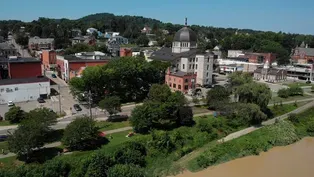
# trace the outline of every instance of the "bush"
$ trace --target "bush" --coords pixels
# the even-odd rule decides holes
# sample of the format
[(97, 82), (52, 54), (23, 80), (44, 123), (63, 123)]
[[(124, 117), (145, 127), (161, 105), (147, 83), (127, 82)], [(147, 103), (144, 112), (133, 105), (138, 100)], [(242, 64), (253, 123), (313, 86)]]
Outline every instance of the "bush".
[(289, 96), (303, 95), (304, 92), (302, 88), (298, 86), (292, 86), (288, 89), (289, 91)]
[(142, 166), (146, 165), (145, 164), (145, 157), (147, 153), (146, 150), (145, 146), (140, 143), (136, 142), (127, 142), (125, 143), (124, 143), (118, 148), (114, 154), (114, 158), (117, 163), (122, 164), (132, 164)]
[(202, 132), (206, 132), (210, 134), (211, 133), (215, 130), (214, 129), (211, 124), (211, 122), (207, 119), (200, 119), (197, 123), (197, 129)]
[(297, 114), (293, 113), (292, 113), (288, 115), (288, 120), (292, 122), (293, 123), (299, 123), (299, 120)]
[(143, 169), (140, 168), (134, 165), (125, 165), (119, 164), (109, 169), (108, 173), (108, 177), (144, 177), (146, 176)]
[(8, 112), (5, 113), (5, 119), (9, 121), (11, 123), (20, 123), (24, 118), (25, 120), (26, 114), (22, 109), (21, 111), (21, 107), (15, 106), (14, 106), (10, 108)]
[(113, 159), (110, 157), (106, 155), (101, 153), (97, 153), (92, 156), (85, 175), (86, 176), (91, 177), (89, 176), (102, 177), (106, 177), (108, 172), (108, 169), (113, 166), (114, 166), (115, 163)]
[(307, 128), (306, 129), (309, 134), (312, 135), (314, 134), (314, 121), (313, 120), (309, 122), (308, 123)]
[(65, 128), (64, 135), (62, 139), (62, 141), (63, 145), (64, 145), (71, 150), (82, 150), (91, 149), (97, 147), (100, 139), (98, 128), (95, 124), (95, 122), (93, 119), (86, 117), (82, 117), (76, 119), (72, 122)]
[(278, 91), (277, 93), (278, 97), (284, 98), (288, 98), (290, 94), (289, 89), (287, 89), (284, 88), (279, 90)]

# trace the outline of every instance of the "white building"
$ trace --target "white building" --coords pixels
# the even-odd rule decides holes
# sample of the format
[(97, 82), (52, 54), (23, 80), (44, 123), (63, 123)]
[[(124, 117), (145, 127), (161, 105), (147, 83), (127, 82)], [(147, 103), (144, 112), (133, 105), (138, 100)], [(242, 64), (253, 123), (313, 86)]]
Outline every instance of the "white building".
[(167, 61), (172, 63), (172, 67), (179, 71), (181, 71), (187, 75), (193, 73), (197, 73), (196, 81), (196, 85), (202, 86), (205, 85), (212, 85), (213, 63), (214, 57), (214, 53), (210, 52), (203, 52), (197, 49), (197, 36), (195, 32), (189, 28), (188, 28), (187, 24), (175, 34), (173, 43), (172, 48), (163, 48), (155, 52), (151, 55), (150, 59), (157, 60)]
[(242, 55), (244, 55), (243, 51), (241, 50), (228, 50), (228, 58), (236, 58)]
[(0, 80), (0, 104), (6, 104), (10, 101), (13, 101), (14, 103), (28, 101), (37, 100), (39, 97), (46, 98), (50, 95), (50, 81), (48, 78), (44, 77), (32, 77), (34, 78), (13, 79), (6, 79)]

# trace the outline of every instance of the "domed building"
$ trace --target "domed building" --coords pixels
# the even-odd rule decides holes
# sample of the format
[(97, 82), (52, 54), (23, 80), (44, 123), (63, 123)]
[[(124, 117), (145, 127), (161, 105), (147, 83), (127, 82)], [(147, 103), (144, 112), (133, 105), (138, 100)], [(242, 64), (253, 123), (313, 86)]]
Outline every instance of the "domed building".
[(150, 59), (171, 62), (172, 67), (168, 69), (165, 80), (166, 84), (174, 91), (180, 91), (184, 93), (187, 93), (199, 86), (212, 85), (213, 62), (214, 58), (214, 53), (210, 52), (203, 52), (197, 48), (197, 34), (187, 26), (187, 19), (184, 27), (177, 31), (173, 39), (172, 48), (163, 48), (151, 54)]

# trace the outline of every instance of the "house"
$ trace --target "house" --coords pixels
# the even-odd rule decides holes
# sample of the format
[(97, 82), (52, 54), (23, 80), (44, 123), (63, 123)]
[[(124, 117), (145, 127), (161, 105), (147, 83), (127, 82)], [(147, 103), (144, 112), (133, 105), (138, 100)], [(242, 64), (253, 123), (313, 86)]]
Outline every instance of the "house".
[(93, 52), (84, 52), (76, 53), (75, 56), (82, 59), (98, 60), (104, 59), (108, 59), (111, 57), (106, 54), (102, 52), (96, 51)]
[(91, 66), (99, 66), (107, 64), (110, 61), (110, 57), (106, 57), (98, 59), (86, 59), (78, 57), (74, 55), (70, 55), (62, 56), (57, 55), (57, 70), (58, 76), (64, 80), (64, 81), (68, 82), (71, 78), (76, 77), (81, 75), (83, 69), (84, 70), (86, 67)]
[(171, 70), (169, 67), (168, 69), (165, 76), (165, 84), (167, 84), (170, 88), (171, 90), (175, 91), (179, 91), (186, 94), (190, 91), (189, 90), (195, 89), (195, 83), (197, 76), (197, 74), (192, 73), (194, 72), (188, 73), (181, 71), (178, 70), (174, 68)]
[(248, 62), (253, 63), (265, 63), (267, 61), (271, 62), (271, 63), (275, 61), (276, 59), (276, 54), (272, 53), (264, 53), (250, 52), (246, 52), (242, 50), (228, 50), (228, 58), (246, 58)]
[(56, 66), (57, 62), (56, 64), (56, 51), (52, 50), (43, 50), (41, 56), (42, 63), (44, 71), (45, 70), (54, 70)]
[(6, 58), (10, 56), (17, 56), (17, 51), (14, 46), (11, 45), (5, 42), (1, 43), (0, 44), (0, 57), (6, 57)]
[(187, 22), (186, 25), (175, 34), (174, 39), (172, 44), (172, 48), (162, 48), (154, 52), (150, 57), (150, 59), (170, 62), (172, 65), (172, 71), (173, 69), (177, 72), (180, 72), (180, 77), (188, 77), (192, 74), (196, 74), (195, 85), (198, 86), (211, 85), (212, 83), (213, 64), (214, 58), (214, 53), (210, 52), (203, 52), (197, 48), (197, 36), (195, 32), (187, 26)]
[(32, 77), (28, 78), (8, 79), (6, 79), (0, 80), (0, 104), (6, 104), (10, 101), (16, 102), (20, 102), (36, 100), (40, 97), (45, 98), (47, 98), (50, 94), (50, 82), (49, 78), (45, 77)]
[(120, 52), (120, 46), (123, 45), (128, 44), (128, 39), (121, 36), (116, 36), (112, 37), (108, 40), (107, 44), (106, 44), (110, 53), (114, 56), (119, 56)]
[(120, 57), (132, 56), (132, 49), (131, 48), (127, 48), (123, 47), (124, 48), (120, 48)]
[(228, 58), (236, 58), (242, 56), (244, 56), (244, 52), (241, 50), (228, 50)]
[(262, 80), (267, 82), (271, 82), (275, 83), (276, 82), (285, 81), (287, 78), (287, 70), (283, 69), (273, 68), (270, 67), (270, 62), (267, 60), (265, 63), (263, 68), (259, 68), (254, 71), (254, 79), (257, 80)]
[(50, 49), (54, 49), (54, 39), (52, 38), (42, 38), (35, 36), (36, 37), (29, 38), (28, 46), (30, 50), (35, 50)]
[(104, 36), (104, 38), (109, 39), (116, 36), (119, 36), (121, 34), (118, 32), (106, 32)]
[(308, 45), (303, 42), (300, 46), (301, 47), (296, 47), (293, 51), (292, 49), (292, 54), (291, 58), (298, 63), (303, 64), (313, 64), (314, 62), (314, 48), (309, 48)]
[(79, 43), (83, 43), (93, 46), (96, 44), (96, 40), (94, 36), (76, 36), (78, 37), (74, 37), (72, 40), (72, 45), (79, 44)]
[(141, 30), (141, 32), (146, 34), (150, 34), (152, 30), (150, 27), (146, 26)]

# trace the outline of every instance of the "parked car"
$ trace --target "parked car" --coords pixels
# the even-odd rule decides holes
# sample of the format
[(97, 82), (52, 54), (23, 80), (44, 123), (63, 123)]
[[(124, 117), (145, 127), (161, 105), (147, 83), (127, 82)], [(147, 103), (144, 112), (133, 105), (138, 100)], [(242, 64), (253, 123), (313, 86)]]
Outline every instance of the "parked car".
[(307, 79), (306, 84), (310, 84), (311, 82), (312, 81), (308, 80)]
[(77, 104), (74, 104), (73, 106), (76, 111), (82, 111), (81, 107)]
[(37, 99), (38, 103), (45, 103), (45, 100), (42, 98), (40, 97)]
[(7, 135), (0, 135), (0, 142), (4, 141), (9, 137)]
[(12, 102), (14, 101), (10, 101), (6, 104), (10, 107), (14, 106), (16, 105)]
[(54, 74), (50, 75), (53, 77), (51, 78), (56, 78), (58, 77)]

